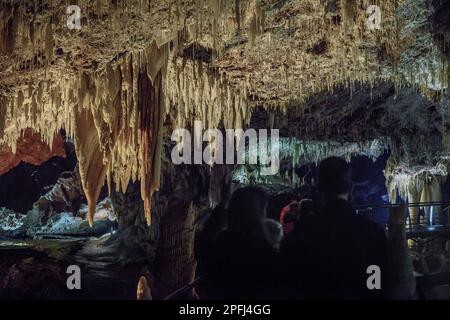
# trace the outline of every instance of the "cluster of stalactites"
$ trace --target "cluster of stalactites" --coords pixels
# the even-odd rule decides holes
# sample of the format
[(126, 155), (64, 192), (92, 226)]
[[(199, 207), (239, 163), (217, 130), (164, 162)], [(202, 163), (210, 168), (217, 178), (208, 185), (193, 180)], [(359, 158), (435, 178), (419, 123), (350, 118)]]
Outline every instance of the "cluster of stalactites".
[(107, 176), (108, 188), (111, 189), (111, 181), (115, 181), (116, 191), (125, 191), (130, 181), (141, 180), (141, 194), (143, 198), (147, 223), (151, 223), (151, 196), (159, 187), (159, 175), (161, 155), (161, 136), (163, 107), (162, 98), (164, 89), (162, 80), (167, 63), (168, 51), (167, 47), (158, 48), (155, 43), (145, 50), (128, 56), (117, 66), (107, 66), (105, 73), (96, 78), (82, 77), (78, 100), (83, 107), (76, 114), (74, 129), (75, 144), (80, 165), (83, 187), (88, 200), (89, 208), (93, 210), (102, 186)]
[[(282, 179), (268, 179), (260, 173), (260, 169), (254, 166), (238, 165), (233, 176), (234, 180), (244, 184), (248, 184), (252, 178), (259, 183), (271, 183), (275, 180), (286, 185), (289, 185), (295, 188), (302, 185), (306, 182), (296, 174), (296, 169), (304, 165), (313, 163), (317, 164), (322, 160), (328, 157), (334, 156), (341, 157), (350, 162), (353, 156), (365, 156), (375, 161), (382, 155), (389, 150), (390, 142), (389, 138), (383, 138), (362, 142), (348, 142), (324, 141), (302, 140), (295, 138), (289, 138), (281, 137), (278, 142), (279, 158), (282, 161), (292, 161), (290, 165), (280, 166), (277, 176)], [(262, 146), (260, 142), (248, 145), (245, 150), (245, 159), (257, 158)], [(271, 142), (268, 146), (269, 153), (272, 149)]]
[(362, 155), (366, 156), (374, 161), (380, 157), (385, 152), (389, 149), (390, 142), (388, 138), (383, 138), (361, 142), (346, 142), (324, 141), (301, 140), (293, 138), (282, 138), (280, 141), (280, 157), (283, 159), (292, 159), (292, 166), (294, 167), (303, 163), (317, 163), (326, 158), (332, 156), (337, 156), (345, 159), (350, 163), (351, 158), (355, 156)]
[[(340, 0), (341, 15), (343, 20), (340, 38), (342, 43), (346, 43), (347, 49), (341, 48), (336, 57), (344, 68), (342, 79), (338, 79), (338, 84), (344, 84), (349, 87), (353, 87), (352, 82), (366, 83), (372, 85), (381, 81), (392, 81), (398, 90), (405, 86), (412, 86), (418, 89), (421, 93), (430, 98), (442, 97), (444, 92), (449, 88), (449, 61), (447, 56), (442, 53), (443, 49), (441, 45), (435, 41), (430, 23), (431, 8), (428, 0), (372, 1), (362, 0)], [(370, 31), (368, 25), (369, 14), (365, 10), (372, 5), (379, 6), (381, 15), (380, 26)], [(365, 66), (361, 72), (355, 68), (362, 59)], [(337, 83), (330, 85), (327, 80), (325, 89), (332, 87)], [(349, 66), (347, 58), (350, 53), (352, 57)], [(373, 55), (377, 51), (378, 57)]]
[[(35, 86), (31, 85), (19, 91), (16, 99), (4, 100), (1, 108), (6, 111), (3, 118), (3, 128), (0, 142), (8, 144), (14, 150), (17, 139), (25, 128), (31, 127), (41, 134), (46, 142), (51, 145), (56, 131), (63, 127), (74, 141), (80, 166), (80, 174), (90, 210), (88, 216), (91, 223), (93, 211), (106, 175), (114, 180), (118, 190), (125, 190), (129, 181), (142, 180), (153, 176), (154, 166), (158, 166), (158, 161), (150, 161), (152, 168), (144, 168), (148, 163), (149, 154), (153, 155), (158, 152), (158, 144), (154, 142), (160, 137), (159, 119), (155, 119), (150, 116), (161, 109), (159, 114), (163, 115), (161, 99), (156, 99), (155, 105), (145, 105), (146, 94), (153, 89), (156, 82), (161, 80), (161, 74), (165, 73), (165, 69), (168, 53), (166, 47), (159, 48), (154, 44), (143, 51), (126, 56), (120, 63), (107, 65), (106, 70), (99, 73), (81, 73), (76, 76), (70, 76), (41, 82)], [(144, 200), (150, 198), (152, 193), (159, 187), (151, 182), (143, 191)], [(144, 112), (146, 118), (152, 121), (150, 128), (144, 121)], [(151, 130), (150, 136), (144, 141), (146, 131)], [(147, 87), (141, 86), (145, 79), (150, 79), (146, 83)], [(148, 209), (147, 218), (150, 223), (150, 214)], [(162, 95), (162, 88), (155, 94)]]
[(84, 189), (89, 203), (91, 223), (93, 210), (106, 176), (109, 188), (114, 180), (117, 191), (125, 191), (129, 181), (140, 180), (143, 185), (142, 194), (146, 209), (148, 223), (150, 223), (150, 198), (159, 186), (159, 176), (161, 153), (162, 125), (165, 117), (169, 115), (175, 119), (174, 127), (184, 128), (194, 119), (202, 120), (205, 128), (216, 128), (222, 125), (231, 128), (243, 128), (250, 118), (250, 109), (247, 105), (247, 94), (244, 84), (241, 90), (236, 91), (227, 84), (226, 77), (204, 63), (178, 57), (167, 45), (159, 47), (154, 43), (145, 50), (125, 56), (120, 62), (108, 64), (105, 70), (99, 73), (83, 73), (41, 82), (37, 85), (31, 85), (19, 91), (17, 98), (3, 101), (2, 110), (6, 110), (4, 117), (4, 128), (0, 141), (14, 148), (15, 144), (23, 129), (30, 127), (36, 129), (51, 146), (55, 132), (63, 127), (74, 141), (80, 165), (80, 172)]
[(441, 176), (433, 174), (427, 171), (415, 174), (403, 173), (397, 173), (388, 178), (388, 183), (387, 183), (389, 199), (392, 203), (396, 203), (399, 196), (402, 200), (414, 203), (422, 202), (421, 199), (431, 202), (431, 193), (429, 187), (432, 186), (440, 185), (442, 178)]
[[(442, 53), (443, 49), (439, 43), (435, 41), (430, 22), (431, 9), (429, 0), (409, 0), (403, 2), (399, 7), (397, 14), (398, 18), (401, 23), (398, 24), (399, 29), (398, 36), (399, 42), (397, 55), (398, 59), (397, 63), (393, 65), (399, 86), (404, 85), (411, 85), (415, 86), (425, 95), (429, 97), (434, 97), (444, 93), (449, 87), (449, 59)], [(421, 53), (419, 56), (417, 52)]]
[[(429, 222), (432, 223), (433, 217), (431, 211), (435, 217), (439, 218), (442, 206), (438, 204), (434, 205), (425, 205), (425, 203), (440, 203), (442, 200), (441, 184), (445, 182), (446, 176), (428, 171), (421, 171), (421, 172), (413, 174), (401, 172), (392, 173), (386, 177), (386, 187), (387, 185), (389, 199), (391, 203), (397, 204), (398, 196), (407, 203), (416, 205), (409, 207), (410, 222), (413, 223), (418, 222), (420, 210), (424, 210), (426, 219), (430, 219)], [(424, 203), (423, 206), (417, 205), (418, 203)]]
[[(253, 37), (263, 29), (264, 17), (264, 12), (261, 8), (258, 0), (242, 1), (214, 0), (189, 0), (185, 1), (167, 0), (155, 4), (151, 1), (133, 0), (121, 1), (99, 0), (80, 0), (75, 3), (79, 8), (83, 18), (82, 22), (90, 27), (97, 22), (106, 22), (105, 26), (109, 32), (122, 31), (125, 24), (136, 19), (153, 23), (156, 28), (150, 30), (152, 37), (160, 45), (170, 42), (180, 36), (179, 32), (183, 30), (188, 34), (192, 41), (200, 41), (219, 51), (224, 44), (223, 36), (240, 30), (249, 33), (249, 37)], [(68, 3), (64, 1), (36, 1), (29, 3), (17, 1), (3, 1), (0, 5), (0, 53), (11, 53), (15, 48), (31, 54), (42, 45), (48, 55), (52, 54), (54, 42), (54, 32), (66, 31)]]
[[(26, 4), (21, 5), (20, 2), (10, 1), (3, 1), (0, 5), (0, 55), (4, 55), (11, 54), (17, 50), (20, 50), (20, 56), (22, 59), (22, 64), (18, 67), (25, 70), (40, 66), (48, 63), (53, 54), (54, 40), (54, 24), (58, 21), (33, 21), (34, 17), (29, 11)], [(49, 3), (49, 9), (53, 8), (52, 3)], [(39, 7), (36, 5), (35, 11)]]
[(253, 44), (257, 35), (262, 33), (264, 29), (265, 10), (263, 8), (264, 3), (259, 0), (234, 1), (222, 0), (191, 0), (185, 1), (171, 0), (153, 4), (150, 2), (144, 6), (142, 0), (124, 1), (121, 9), (122, 19), (126, 19), (126, 12), (133, 12), (129, 8), (141, 8), (140, 11), (149, 13), (143, 17), (154, 24), (151, 36), (159, 46), (172, 42), (176, 50), (182, 50), (185, 43), (198, 44), (212, 50), (212, 58), (209, 64), (214, 65), (215, 59), (221, 56), (224, 52), (227, 42), (237, 34), (244, 34)]
[(354, 156), (365, 156), (369, 158), (374, 162), (389, 149), (390, 142), (388, 138), (375, 139), (375, 140), (360, 142), (345, 142), (343, 143), (331, 141), (302, 141), (291, 138), (284, 150), (291, 150), (288, 153), (288, 158), (292, 157), (292, 169), (290, 173), (286, 172), (286, 177), (290, 180), (293, 187), (301, 186), (304, 182), (296, 174), (295, 169), (297, 166), (308, 163), (313, 163), (317, 164), (322, 160), (328, 157), (335, 156), (343, 158), (349, 163)]
[(179, 128), (185, 128), (189, 129), (194, 119), (202, 121), (203, 128), (217, 128), (222, 125), (226, 128), (230, 128), (241, 129), (250, 121), (251, 109), (247, 102), (248, 90), (248, 82), (243, 80), (240, 87), (236, 88), (229, 85), (224, 74), (219, 73), (217, 69), (209, 68), (207, 64), (193, 60), (174, 57), (171, 62), (167, 73), (165, 99), (166, 111), (171, 117), (175, 118), (175, 126)]
[[(13, 147), (23, 129), (30, 127), (39, 132), (50, 145), (57, 129), (64, 128), (75, 141), (83, 184), (91, 208), (95, 208), (95, 203), (106, 176), (115, 182), (118, 189), (124, 191), (130, 181), (144, 180), (143, 197), (146, 204), (147, 219), (150, 223), (149, 200), (153, 191), (157, 190), (160, 165), (156, 159), (161, 159), (160, 148), (162, 114), (174, 118), (176, 127), (187, 128), (194, 119), (202, 120), (205, 128), (215, 128), (223, 124), (225, 128), (243, 128), (250, 118), (251, 111), (247, 97), (252, 89), (251, 79), (243, 79), (230, 85), (226, 74), (206, 63), (179, 57), (179, 50), (186, 43), (197, 41), (213, 49), (213, 53), (219, 56), (224, 40), (219, 36), (244, 25), (252, 43), (256, 35), (264, 31), (264, 11), (257, 5), (258, 1), (193, 0), (180, 7), (174, 1), (169, 12), (173, 29), (161, 30), (155, 41), (144, 49), (126, 55), (117, 62), (110, 62), (100, 72), (82, 72), (75, 74), (64, 72), (53, 74), (43, 80), (17, 89), (17, 94), (10, 98), (0, 98), (0, 141)], [(41, 24), (42, 28), (50, 29), (35, 34), (46, 35), (44, 39), (37, 39), (28, 32), (14, 32), (22, 35), (24, 40), (4, 41), (13, 34), (2, 24), (0, 28), (0, 54), (11, 49), (9, 44), (21, 42), (34, 44), (38, 40), (44, 43), (50, 56), (54, 48), (52, 25)], [(360, 39), (365, 19), (364, 14), (355, 20), (349, 6), (343, 6), (346, 11), (344, 16), (354, 20), (345, 33), (346, 37)], [(398, 58), (404, 48), (398, 48), (392, 21), (386, 21), (380, 37), (391, 40), (392, 45), (385, 50)], [(295, 145), (294, 162), (298, 162), (301, 154), (310, 154), (313, 162), (330, 154), (323, 146), (314, 146), (312, 152), (307, 148), (301, 152), (302, 145)], [(374, 82), (371, 71), (366, 77), (359, 78), (349, 70), (333, 76), (327, 83), (328, 89), (337, 78), (342, 83), (350, 83), (348, 79), (364, 82)], [(140, 101), (147, 90), (139, 86), (148, 78), (155, 103), (150, 106), (150, 114), (144, 113)], [(354, 46), (335, 58), (344, 62), (351, 55), (359, 61), (359, 42), (353, 40)], [(11, 21), (11, 13), (0, 11), (2, 22)], [(387, 4), (383, 4), (383, 12), (388, 13), (396, 9)], [(169, 51), (168, 41), (179, 44), (174, 51)], [(345, 147), (344, 155), (352, 154), (351, 147)], [(190, 17), (186, 13), (193, 8), (196, 13)], [(28, 36), (33, 36), (33, 41), (29, 41)]]

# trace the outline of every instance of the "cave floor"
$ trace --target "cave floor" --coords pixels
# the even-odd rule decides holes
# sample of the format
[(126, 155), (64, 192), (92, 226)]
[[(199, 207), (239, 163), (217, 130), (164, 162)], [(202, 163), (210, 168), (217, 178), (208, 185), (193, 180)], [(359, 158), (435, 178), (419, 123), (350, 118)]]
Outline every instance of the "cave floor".
[[(13, 239), (6, 239), (0, 240), (0, 299), (77, 299), (102, 300), (107, 299), (134, 300), (136, 296), (136, 284), (143, 266), (142, 264), (131, 264), (124, 266), (117, 262), (117, 257), (91, 253), (97, 245), (97, 239), (85, 238), (62, 238), (58, 239), (25, 240)], [(66, 268), (71, 265), (79, 265), (81, 272), (81, 289), (68, 290), (66, 282), (69, 276)]]

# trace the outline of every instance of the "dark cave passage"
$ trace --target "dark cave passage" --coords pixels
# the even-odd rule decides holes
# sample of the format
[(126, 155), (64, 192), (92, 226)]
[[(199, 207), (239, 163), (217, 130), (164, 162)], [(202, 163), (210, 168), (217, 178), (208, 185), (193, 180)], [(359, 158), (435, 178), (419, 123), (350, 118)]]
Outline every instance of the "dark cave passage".
[[(386, 150), (381, 156), (374, 161), (366, 156), (357, 156), (351, 157), (350, 162), (352, 169), (352, 178), (353, 182), (352, 197), (352, 202), (357, 206), (365, 206), (377, 204), (379, 205), (389, 203), (388, 194), (384, 173), (390, 153)], [(283, 207), (287, 205), (294, 200), (299, 200), (312, 197), (314, 192), (313, 184), (317, 169), (316, 163), (308, 163), (295, 168), (296, 175), (301, 179), (307, 181), (307, 184), (294, 188), (282, 187), (278, 190), (275, 188), (264, 185), (262, 186), (268, 188), (271, 195), (268, 207), (268, 217), (272, 219), (279, 220), (280, 213)], [(381, 225), (386, 225), (388, 216), (388, 209), (377, 210), (373, 217), (374, 220)]]

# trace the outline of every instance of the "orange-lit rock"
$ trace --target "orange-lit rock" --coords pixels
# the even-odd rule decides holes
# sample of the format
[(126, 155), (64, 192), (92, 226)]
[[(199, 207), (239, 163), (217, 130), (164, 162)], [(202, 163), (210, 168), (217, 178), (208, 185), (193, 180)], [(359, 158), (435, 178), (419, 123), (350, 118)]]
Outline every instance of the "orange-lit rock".
[(42, 141), (40, 134), (34, 132), (30, 129), (26, 129), (22, 137), (18, 138), (16, 153), (14, 154), (10, 148), (6, 146), (0, 146), (0, 176), (18, 165), (21, 161), (35, 165), (39, 165), (51, 158), (57, 156), (66, 157), (63, 140), (60, 134), (56, 134), (51, 150), (47, 143)]

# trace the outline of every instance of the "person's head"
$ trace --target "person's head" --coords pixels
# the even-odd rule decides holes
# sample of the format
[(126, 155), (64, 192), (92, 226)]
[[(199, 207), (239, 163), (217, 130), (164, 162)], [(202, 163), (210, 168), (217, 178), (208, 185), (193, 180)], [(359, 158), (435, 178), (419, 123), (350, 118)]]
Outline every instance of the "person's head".
[(321, 193), (325, 196), (329, 198), (348, 198), (350, 192), (352, 188), (351, 173), (351, 169), (348, 163), (343, 159), (336, 157), (330, 157), (320, 162), (318, 169), (318, 188)]
[(306, 216), (314, 214), (315, 210), (315, 206), (313, 200), (309, 199), (302, 199), (299, 204), (299, 211), (301, 216)]
[(229, 228), (231, 229), (243, 231), (248, 231), (259, 237), (264, 235), (255, 234), (260, 232), (264, 232), (264, 230), (260, 230), (263, 226), (263, 222), (266, 216), (267, 198), (265, 191), (259, 187), (249, 186), (251, 187), (246, 187), (236, 190), (231, 197), (228, 207), (228, 216)]

